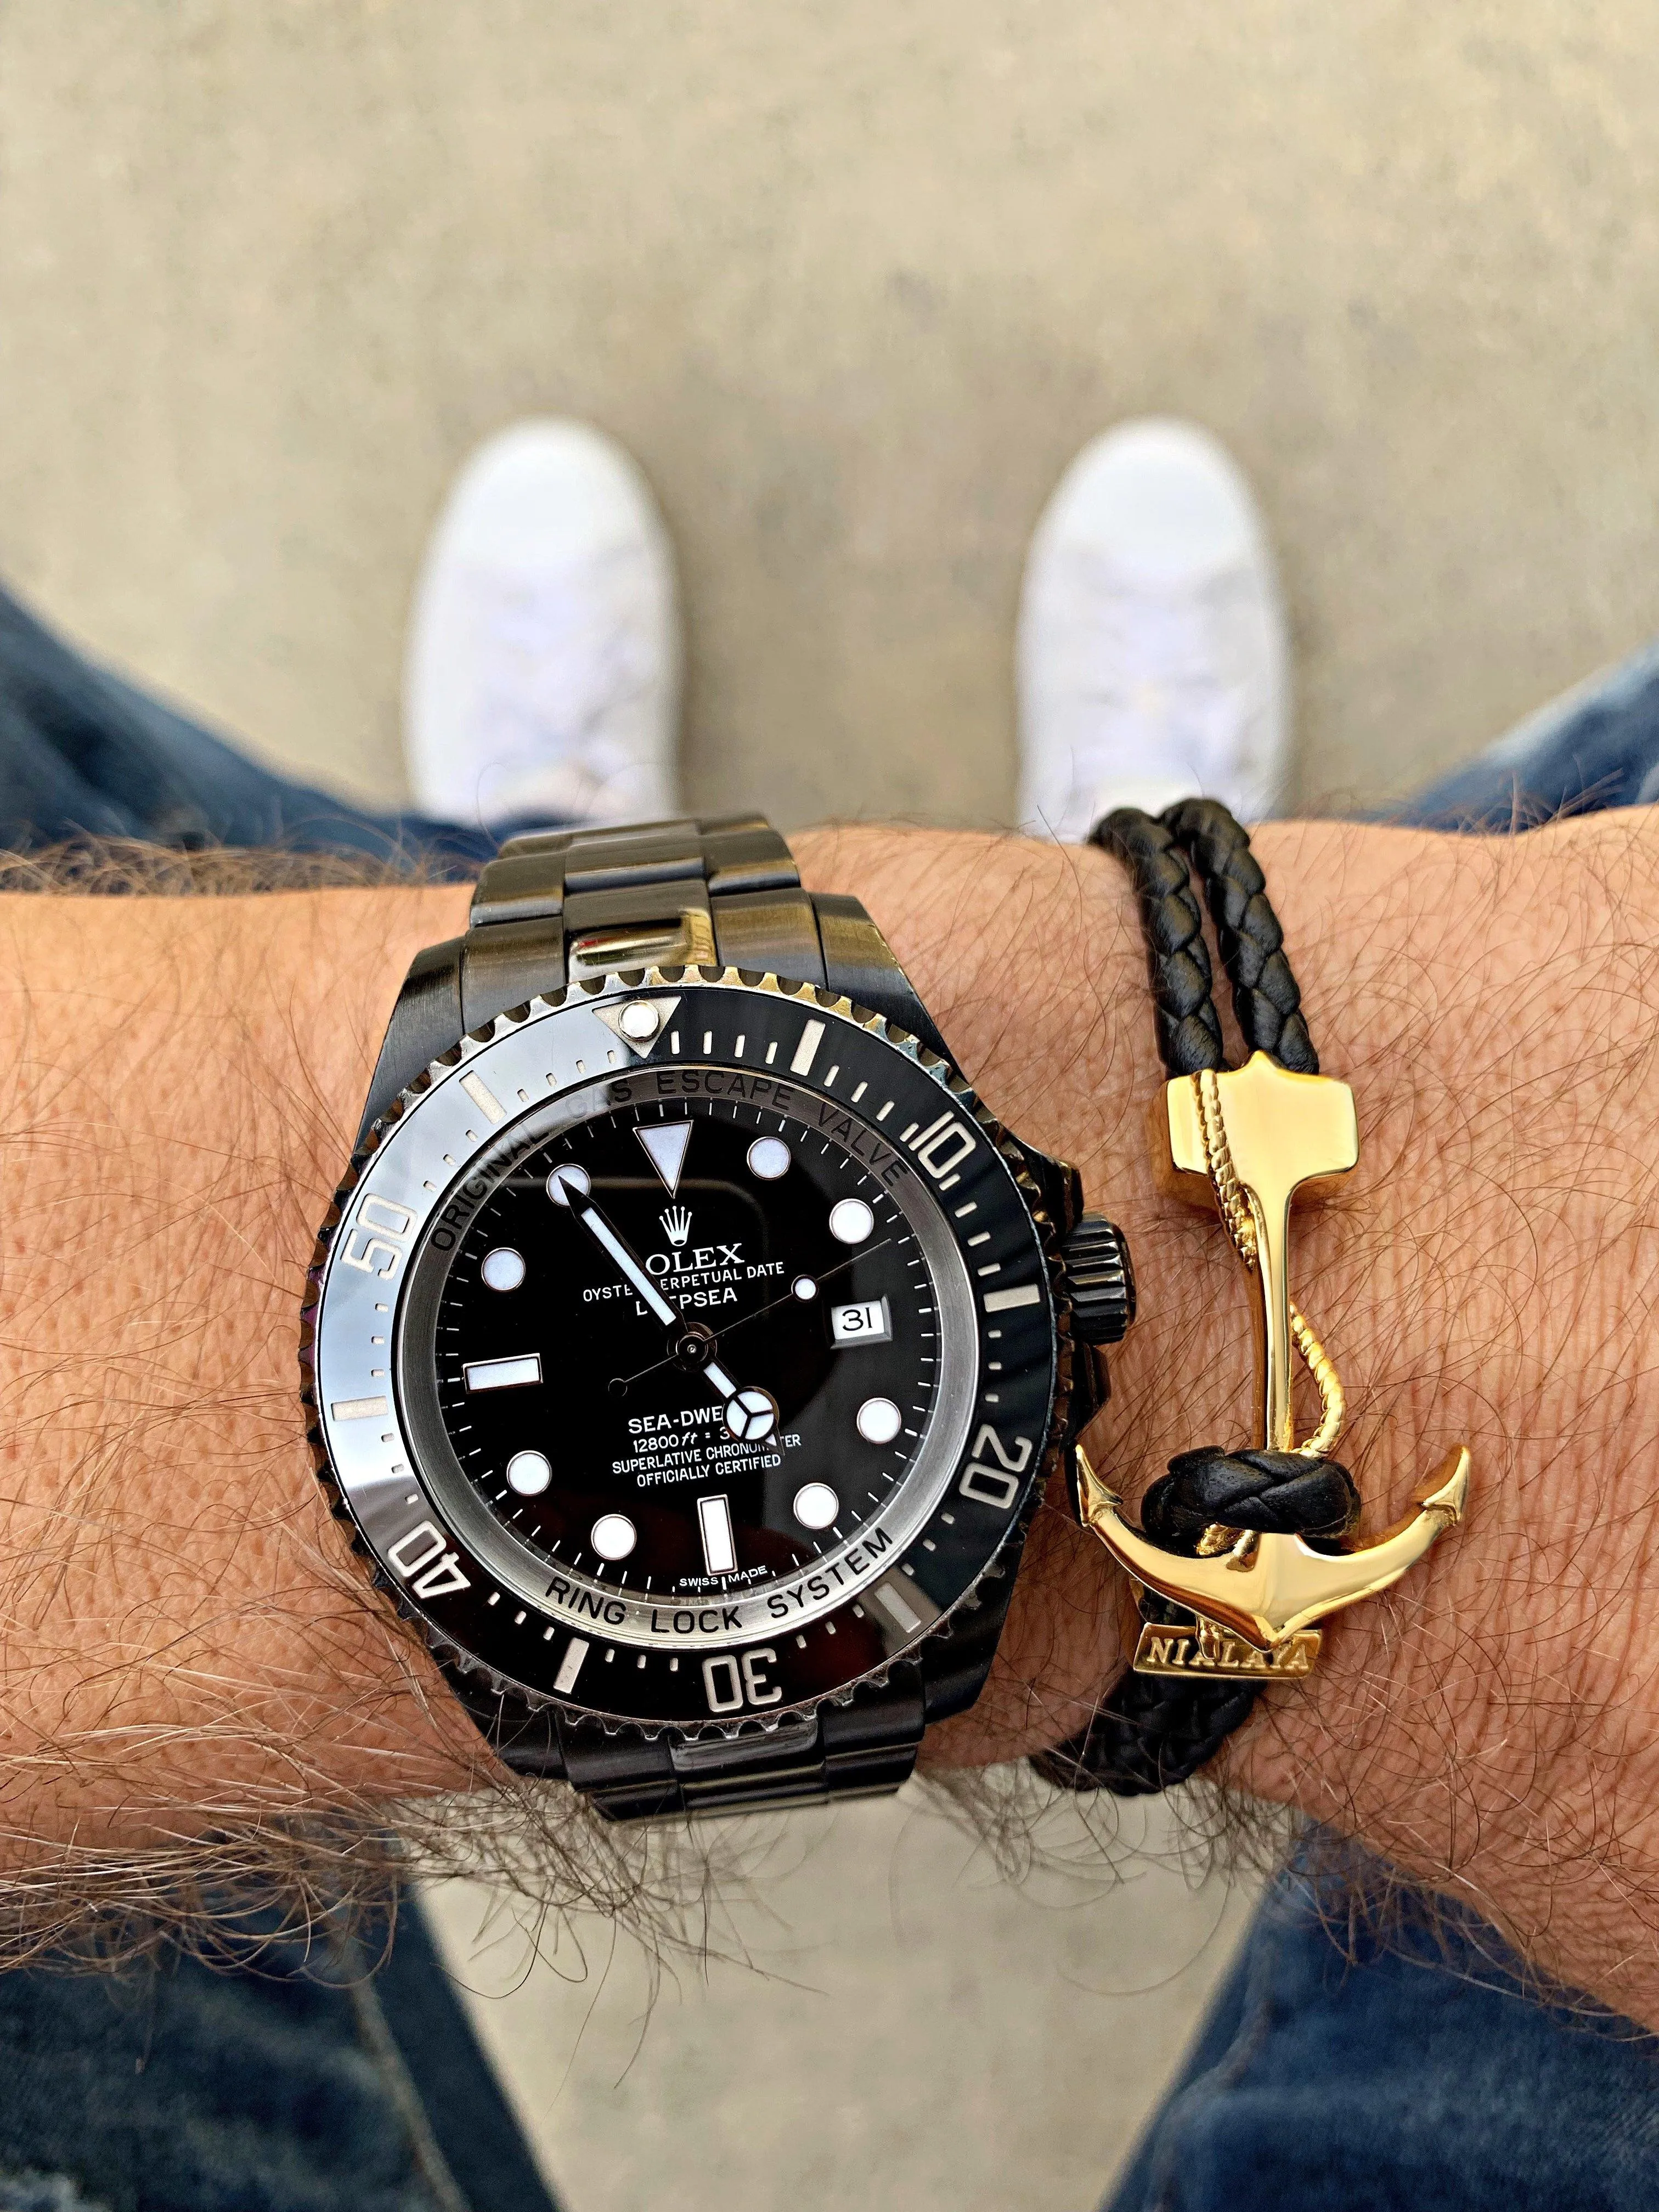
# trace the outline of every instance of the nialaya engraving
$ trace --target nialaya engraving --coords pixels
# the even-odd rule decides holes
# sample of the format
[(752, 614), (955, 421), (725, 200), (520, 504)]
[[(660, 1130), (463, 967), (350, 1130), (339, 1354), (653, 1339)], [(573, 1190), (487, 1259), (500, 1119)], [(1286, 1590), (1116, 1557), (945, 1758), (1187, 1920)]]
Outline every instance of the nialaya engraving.
[(1322, 1644), (1319, 1630), (1300, 1632), (1275, 1650), (1263, 1651), (1235, 1633), (1202, 1619), (1194, 1629), (1146, 1622), (1142, 1626), (1133, 1665), (1135, 1672), (1147, 1674), (1220, 1677), (1298, 1678), (1311, 1674)]

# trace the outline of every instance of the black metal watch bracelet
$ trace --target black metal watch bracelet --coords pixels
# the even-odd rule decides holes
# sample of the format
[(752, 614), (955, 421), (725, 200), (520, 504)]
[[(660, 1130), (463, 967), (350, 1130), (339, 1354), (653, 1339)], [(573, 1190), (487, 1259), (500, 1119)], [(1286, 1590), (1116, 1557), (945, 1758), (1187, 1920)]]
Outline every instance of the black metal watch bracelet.
[[(1155, 818), (1133, 808), (1116, 811), (1097, 825), (1091, 840), (1121, 860), (1131, 877), (1146, 939), (1160, 1058), (1171, 1079), (1224, 1067), (1222, 1028), (1212, 994), (1212, 969), (1188, 857), (1198, 868), (1247, 1050), (1265, 1053), (1293, 1073), (1320, 1073), (1278, 921), (1244, 829), (1217, 802), (1192, 799)], [(1193, 1776), (1249, 1716), (1262, 1689), (1260, 1679), (1218, 1680), (1145, 1673), (1132, 1666), (1119, 1677), (1084, 1732), (1032, 1760), (1046, 1780), (1066, 1789), (1131, 1796), (1156, 1794)], [(1334, 1460), (1278, 1450), (1238, 1450), (1213, 1446), (1179, 1454), (1142, 1501), (1144, 1532), (1169, 1553), (1196, 1557), (1211, 1529), (1274, 1531), (1335, 1540), (1355, 1523), (1360, 1504), (1350, 1474)], [(1139, 1598), (1142, 1621), (1173, 1630), (1195, 1627), (1193, 1613), (1147, 1589)]]
[[(842, 995), (942, 1055), (945, 1048), (907, 976), (862, 906), (851, 897), (805, 891), (787, 844), (762, 817), (744, 817), (528, 836), (511, 841), (484, 869), (475, 890), (465, 935), (420, 953), (393, 1016), (364, 1111), (365, 1133), (435, 1058), (531, 998), (638, 968), (700, 964), (775, 975)], [(527, 1776), (565, 1778), (615, 1820), (727, 1811), (891, 1791), (911, 1774), (926, 1722), (954, 1707), (951, 1669), (983, 1674), (1006, 1601), (986, 1606), (953, 1640), (951, 1659), (929, 1673), (902, 1660), (880, 1681), (759, 1735), (682, 1741), (669, 1729), (617, 1729), (501, 1690), (462, 1661), (441, 1662), (459, 1698), (507, 1767)], [(1044, 1200), (1065, 1224), (1075, 1211), (1072, 1171), (1030, 1154), (1031, 1174), (1045, 1181)], [(1133, 1295), (1116, 1282), (1120, 1304)]]
[[(884, 1015), (942, 1052), (932, 1022), (865, 909), (851, 897), (805, 892), (787, 844), (763, 817), (749, 816), (522, 836), (509, 842), (480, 874), (465, 935), (420, 954), (386, 1038), (364, 1111), (365, 1131), (430, 1059), (513, 1006), (572, 982), (649, 963), (709, 962), (826, 986)], [(866, 1794), (896, 1789), (912, 1771), (925, 1721), (921, 1685), (899, 1666), (887, 1684), (757, 1740), (687, 1744), (573, 1723), (556, 1710), (494, 1692), (470, 1671), (445, 1668), (459, 1698), (507, 1767), (529, 1776), (567, 1778), (608, 1817), (623, 1820)]]

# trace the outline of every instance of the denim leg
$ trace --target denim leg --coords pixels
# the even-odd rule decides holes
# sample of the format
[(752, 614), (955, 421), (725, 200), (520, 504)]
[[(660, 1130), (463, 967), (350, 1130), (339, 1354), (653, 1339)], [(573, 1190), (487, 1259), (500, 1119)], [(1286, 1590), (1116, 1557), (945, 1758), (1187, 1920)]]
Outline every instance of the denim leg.
[(174, 1952), (111, 1976), (29, 1971), (0, 1979), (0, 2212), (556, 2212), (413, 1902), (404, 1899), (385, 1966), (368, 1971), (385, 1945), (385, 1928), (353, 1939), (267, 1942), (240, 1972), (216, 1972)]
[(412, 813), (377, 813), (275, 775), (197, 723), (75, 653), (0, 586), (0, 849), (26, 851), (93, 838), (137, 839), (176, 848), (215, 846), (358, 854), (391, 863), (418, 861), (441, 872), (464, 872), (491, 856), (501, 833), (438, 822)]
[(1659, 2040), (1591, 2007), (1548, 2007), (1528, 1993), (1519, 1964), (1482, 1923), (1408, 1890), (1367, 1911), (1353, 1910), (1367, 1870), (1350, 1859), (1338, 1883), (1296, 1863), (1270, 1893), (1183, 2068), (1109, 2204), (1112, 2212), (1650, 2212), (1659, 2201)]
[(1531, 714), (1495, 744), (1420, 792), (1386, 818), (1428, 827), (1498, 832), (1529, 828), (1562, 813), (1581, 813), (1650, 802), (1659, 796), (1659, 643), (1654, 643), (1592, 678)]

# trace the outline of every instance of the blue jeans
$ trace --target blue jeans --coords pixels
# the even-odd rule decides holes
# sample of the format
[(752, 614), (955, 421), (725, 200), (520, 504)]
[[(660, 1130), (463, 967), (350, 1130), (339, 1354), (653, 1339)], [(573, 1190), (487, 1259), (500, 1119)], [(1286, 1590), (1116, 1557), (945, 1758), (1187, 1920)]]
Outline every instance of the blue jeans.
[(240, 1972), (214, 1971), (174, 1951), (112, 1975), (33, 1969), (0, 1977), (0, 2212), (556, 2212), (501, 2088), (478, 2045), (419, 1911), (404, 1899), (390, 1944), (384, 1923), (352, 1936), (318, 1929), (307, 1942), (273, 1940), (252, 1951)]
[(489, 830), (438, 822), (414, 813), (379, 813), (274, 775), (209, 730), (75, 653), (0, 586), (0, 850), (27, 852), (92, 840), (136, 840), (185, 850), (222, 846), (358, 856), (392, 866), (419, 861), (428, 874), (463, 876), (477, 869), (520, 825), (502, 823)]
[[(1408, 1893), (1382, 1923), (1350, 1910), (1367, 1876), (1357, 1859), (1346, 1869), (1338, 1911), (1304, 1860), (1274, 1884), (1181, 2073), (1111, 2201), (1110, 2212), (1389, 2212), (1579, 2211), (1659, 2206), (1659, 2045), (1624, 2021), (1532, 2001), (1494, 1932)], [(550, 2201), (416, 1909), (404, 1899), (386, 1965), (366, 1978), (374, 1938), (270, 1945), (247, 1972), (215, 1973), (179, 1954), (97, 1979), (33, 1970), (0, 1978), (0, 2212), (547, 2212)], [(494, 849), (491, 834), (361, 809), (270, 775), (212, 734), (70, 653), (0, 591), (0, 849), (113, 836), (186, 846), (223, 842), (367, 854), (463, 874)], [(1659, 647), (1583, 688), (1435, 787), (1397, 817), (1453, 828), (1521, 826), (1553, 813), (1659, 798)]]
[(1651, 2212), (1659, 2201), (1659, 2041), (1584, 2002), (1547, 2007), (1529, 1993), (1519, 1967), (1490, 1927), (1412, 1890), (1365, 1909), (1368, 1868), (1352, 1856), (1319, 1874), (1300, 1858), (1272, 1887), (1172, 2087), (1108, 2205), (1113, 2212)]

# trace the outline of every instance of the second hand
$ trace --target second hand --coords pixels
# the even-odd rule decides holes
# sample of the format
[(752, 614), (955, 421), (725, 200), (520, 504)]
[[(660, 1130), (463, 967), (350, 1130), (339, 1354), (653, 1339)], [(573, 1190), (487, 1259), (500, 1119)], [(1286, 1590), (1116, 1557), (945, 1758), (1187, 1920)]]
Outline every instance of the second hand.
[[(791, 1291), (726, 1325), (722, 1329), (711, 1333), (708, 1340), (711, 1349), (726, 1336), (770, 1312), (798, 1300), (792, 1285)], [(884, 1238), (875, 1243), (860, 1249), (812, 1279), (818, 1287), (860, 1259), (870, 1256), (888, 1246), (891, 1238)], [(674, 1361), (678, 1354), (672, 1352), (627, 1376), (614, 1379), (610, 1388), (622, 1393), (636, 1382)]]

